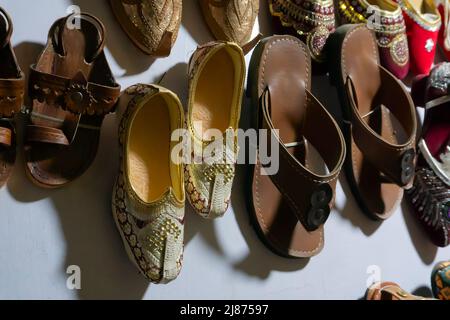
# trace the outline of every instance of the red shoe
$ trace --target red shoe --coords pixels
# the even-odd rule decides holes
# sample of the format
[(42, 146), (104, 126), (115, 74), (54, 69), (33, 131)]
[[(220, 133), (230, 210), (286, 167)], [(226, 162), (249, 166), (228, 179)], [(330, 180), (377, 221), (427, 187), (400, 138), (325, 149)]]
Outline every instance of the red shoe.
[(419, 75), (413, 82), (411, 93), (416, 105), (425, 107), (425, 116), (422, 131), (422, 136), (418, 144), (418, 150), (419, 154), (413, 187), (407, 193), (417, 218), (432, 241), (437, 246), (444, 247), (450, 245), (450, 108), (450, 96), (448, 92), (450, 85), (450, 63), (440, 63), (432, 69), (429, 76)]
[(439, 30), (441, 26), (441, 17), (433, 1), (434, 0), (397, 0), (397, 1), (402, 9), (405, 20), (409, 46), (409, 50), (411, 53), (411, 71), (415, 74), (429, 74), (431, 68), (434, 61), (435, 54)]
[[(339, 0), (338, 10), (341, 23), (367, 23), (368, 28), (373, 30), (375, 33), (379, 50), (381, 64), (398, 78), (403, 79), (408, 74), (409, 68), (409, 54), (405, 24), (401, 9), (397, 3), (391, 0)], [(379, 20), (375, 19), (378, 15)]]
[(442, 26), (439, 32), (438, 43), (447, 60), (450, 61), (450, 36), (448, 26), (450, 15), (450, 4), (448, 0), (435, 0), (439, 12), (443, 21)]

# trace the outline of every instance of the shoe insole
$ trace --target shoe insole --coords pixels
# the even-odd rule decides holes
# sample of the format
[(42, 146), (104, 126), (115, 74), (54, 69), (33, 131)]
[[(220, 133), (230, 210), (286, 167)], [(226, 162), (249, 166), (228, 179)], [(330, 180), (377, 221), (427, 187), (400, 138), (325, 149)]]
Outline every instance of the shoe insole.
[(212, 136), (211, 132), (205, 132), (209, 129), (217, 129), (224, 133), (227, 130), (230, 124), (231, 111), (234, 95), (235, 81), (234, 66), (232, 58), (226, 49), (220, 49), (205, 65), (198, 80), (197, 89), (195, 93), (193, 110), (191, 116), (194, 126), (194, 131), (205, 140), (210, 140)]
[(130, 129), (128, 153), (129, 177), (132, 187), (139, 197), (144, 201), (149, 203), (159, 199), (171, 186), (170, 165), (170, 141), (171, 137), (170, 120), (170, 116), (167, 103), (162, 96), (157, 95), (140, 108), (133, 121)]

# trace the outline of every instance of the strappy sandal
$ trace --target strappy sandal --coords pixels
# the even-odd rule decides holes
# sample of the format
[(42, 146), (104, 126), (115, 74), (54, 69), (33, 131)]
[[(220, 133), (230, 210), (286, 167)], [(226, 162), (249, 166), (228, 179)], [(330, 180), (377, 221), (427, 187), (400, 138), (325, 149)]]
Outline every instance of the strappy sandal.
[(427, 298), (410, 294), (401, 288), (398, 284), (391, 282), (377, 282), (372, 285), (366, 292), (366, 300), (434, 300), (436, 299)]
[(111, 6), (116, 17), (123, 29), (135, 45), (146, 54), (151, 56), (164, 57), (170, 55), (171, 50), (177, 38), (181, 23), (182, 9), (182, 0), (109, 0)]
[(24, 75), (20, 69), (11, 45), (10, 40), (13, 30), (13, 26), (10, 17), (4, 9), (0, 7), (0, 118), (0, 187), (4, 186), (8, 179), (12, 171), (15, 162), (16, 154), (16, 139), (15, 126), (13, 120), (15, 114), (21, 110), (24, 96), (24, 85), (25, 79)]
[[(345, 142), (337, 123), (310, 91), (311, 85), (311, 58), (305, 44), (293, 36), (274, 36), (262, 40), (255, 49), (251, 59), (248, 88), (251, 92), (253, 128), (261, 129), (257, 152), (251, 156), (256, 164), (250, 166), (248, 174), (248, 205), (257, 234), (270, 250), (281, 256), (294, 258), (309, 257), (319, 254), (324, 244), (324, 225), (329, 216), (333, 201), (336, 182), (345, 158)], [(263, 137), (268, 142), (267, 153), (279, 158), (271, 162), (272, 169), (263, 158)], [(278, 159), (279, 167), (274, 166)], [(279, 133), (273, 129), (279, 129)]]
[(328, 57), (335, 57), (329, 61), (330, 79), (333, 85), (337, 87), (344, 118), (343, 131), (346, 138), (348, 151), (345, 169), (347, 180), (360, 207), (369, 217), (379, 220), (387, 219), (392, 215), (403, 197), (403, 189), (411, 186), (414, 177), (415, 157), (415, 137), (417, 124), (414, 106), (411, 98), (402, 85), (390, 72), (380, 65), (376, 39), (373, 32), (363, 25), (342, 25), (331, 35), (327, 43)]
[(450, 245), (450, 108), (450, 97), (449, 93), (450, 83), (449, 79), (450, 71), (450, 63), (442, 63), (433, 68), (429, 76), (420, 76), (413, 81), (412, 90), (412, 95), (417, 106), (425, 107), (424, 121), (421, 134), (422, 136), (418, 143), (418, 164), (416, 168), (416, 177), (412, 188), (406, 192), (412, 205), (414, 214), (432, 242), (437, 246), (444, 247)]
[[(105, 115), (113, 111), (120, 93), (120, 87), (115, 81), (107, 62), (103, 49), (105, 42), (105, 30), (103, 24), (93, 16), (84, 13), (77, 17), (67, 16), (56, 21), (50, 30), (47, 44), (36, 65), (30, 67), (29, 94), (33, 101), (32, 108), (27, 111), (29, 116), (26, 127), (24, 147), (26, 163), (26, 171), (31, 180), (41, 187), (52, 188), (60, 187), (72, 181), (85, 172), (94, 160), (98, 146), (101, 126)], [(71, 19), (79, 19), (80, 28), (73, 28)]]

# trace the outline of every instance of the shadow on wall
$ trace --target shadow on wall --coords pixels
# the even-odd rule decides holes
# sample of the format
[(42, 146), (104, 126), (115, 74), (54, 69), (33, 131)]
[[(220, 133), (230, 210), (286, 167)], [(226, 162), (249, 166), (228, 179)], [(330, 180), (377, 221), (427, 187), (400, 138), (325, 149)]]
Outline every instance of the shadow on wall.
[(436, 257), (438, 249), (431, 241), (426, 233), (422, 229), (414, 215), (413, 210), (407, 202), (406, 198), (402, 203), (402, 210), (404, 219), (412, 242), (414, 246), (422, 261), (427, 265), (431, 265), (434, 261)]
[(73, 4), (79, 6), (82, 12), (87, 12), (93, 14), (102, 21), (106, 28), (107, 32), (107, 46), (110, 52), (120, 67), (126, 71), (125, 76), (135, 75), (148, 70), (155, 60), (155, 59), (142, 53), (131, 41), (121, 27), (119, 23), (116, 19), (108, 1), (76, 0), (72, 0)]

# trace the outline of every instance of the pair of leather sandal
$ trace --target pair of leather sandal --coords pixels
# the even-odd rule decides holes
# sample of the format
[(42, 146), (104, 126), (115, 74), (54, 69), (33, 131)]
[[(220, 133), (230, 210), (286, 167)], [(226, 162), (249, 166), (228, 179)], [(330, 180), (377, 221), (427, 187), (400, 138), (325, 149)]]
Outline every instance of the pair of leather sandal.
[(311, 57), (306, 45), (293, 36), (275, 36), (262, 40), (255, 49), (251, 60), (248, 90), (251, 95), (253, 128), (263, 130), (252, 158), (255, 164), (250, 166), (247, 190), (248, 205), (258, 235), (270, 249), (281, 256), (298, 258), (315, 256), (324, 246), (324, 225), (330, 214), (337, 180), (343, 164), (351, 188), (361, 209), (371, 218), (381, 220), (389, 218), (397, 207), (403, 196), (404, 189), (412, 186), (415, 164), (415, 136), (417, 127), (415, 111), (412, 99), (395, 76), (380, 65), (375, 34), (363, 25), (345, 25), (338, 28), (329, 38), (325, 49), (330, 60), (330, 79), (339, 91), (344, 120), (341, 129), (326, 109), (311, 93)]
[[(30, 67), (29, 88), (28, 93), (32, 100), (32, 107), (23, 110), (27, 115), (26, 122), (24, 148), (27, 174), (33, 182), (42, 187), (51, 188), (61, 187), (75, 179), (85, 172), (94, 159), (98, 147), (101, 125), (105, 115), (113, 111), (120, 93), (120, 86), (115, 82), (103, 52), (105, 40), (105, 28), (98, 19), (88, 14), (82, 14), (78, 17), (71, 16), (57, 20), (50, 30), (47, 45), (35, 65)], [(16, 149), (15, 129), (12, 120), (13, 116), (22, 109), (25, 79), (19, 68), (10, 43), (10, 38), (13, 29), (10, 16), (0, 7), (0, 39), (1, 43), (0, 60), (0, 112), (2, 116), (0, 123), (1, 164), (0, 181), (2, 185), (7, 181), (15, 161)], [(79, 22), (79, 28), (74, 27), (74, 18)]]
[(13, 32), (13, 25), (10, 17), (6, 11), (0, 7), (0, 118), (0, 187), (5, 185), (12, 171), (16, 157), (16, 133), (14, 119), (15, 114), (20, 112), (23, 104), (24, 96), (25, 77), (18, 64), (10, 42), (11, 36)]
[[(110, 4), (117, 19), (126, 33), (135, 45), (147, 55), (159, 57), (169, 56), (177, 37), (181, 23), (182, 11), (182, 0), (109, 0)], [(217, 40), (223, 41), (234, 42), (242, 47), (249, 42), (259, 10), (259, 0), (200, 0), (200, 4), (205, 19), (211, 31)], [(184, 5), (193, 5), (189, 3)]]

